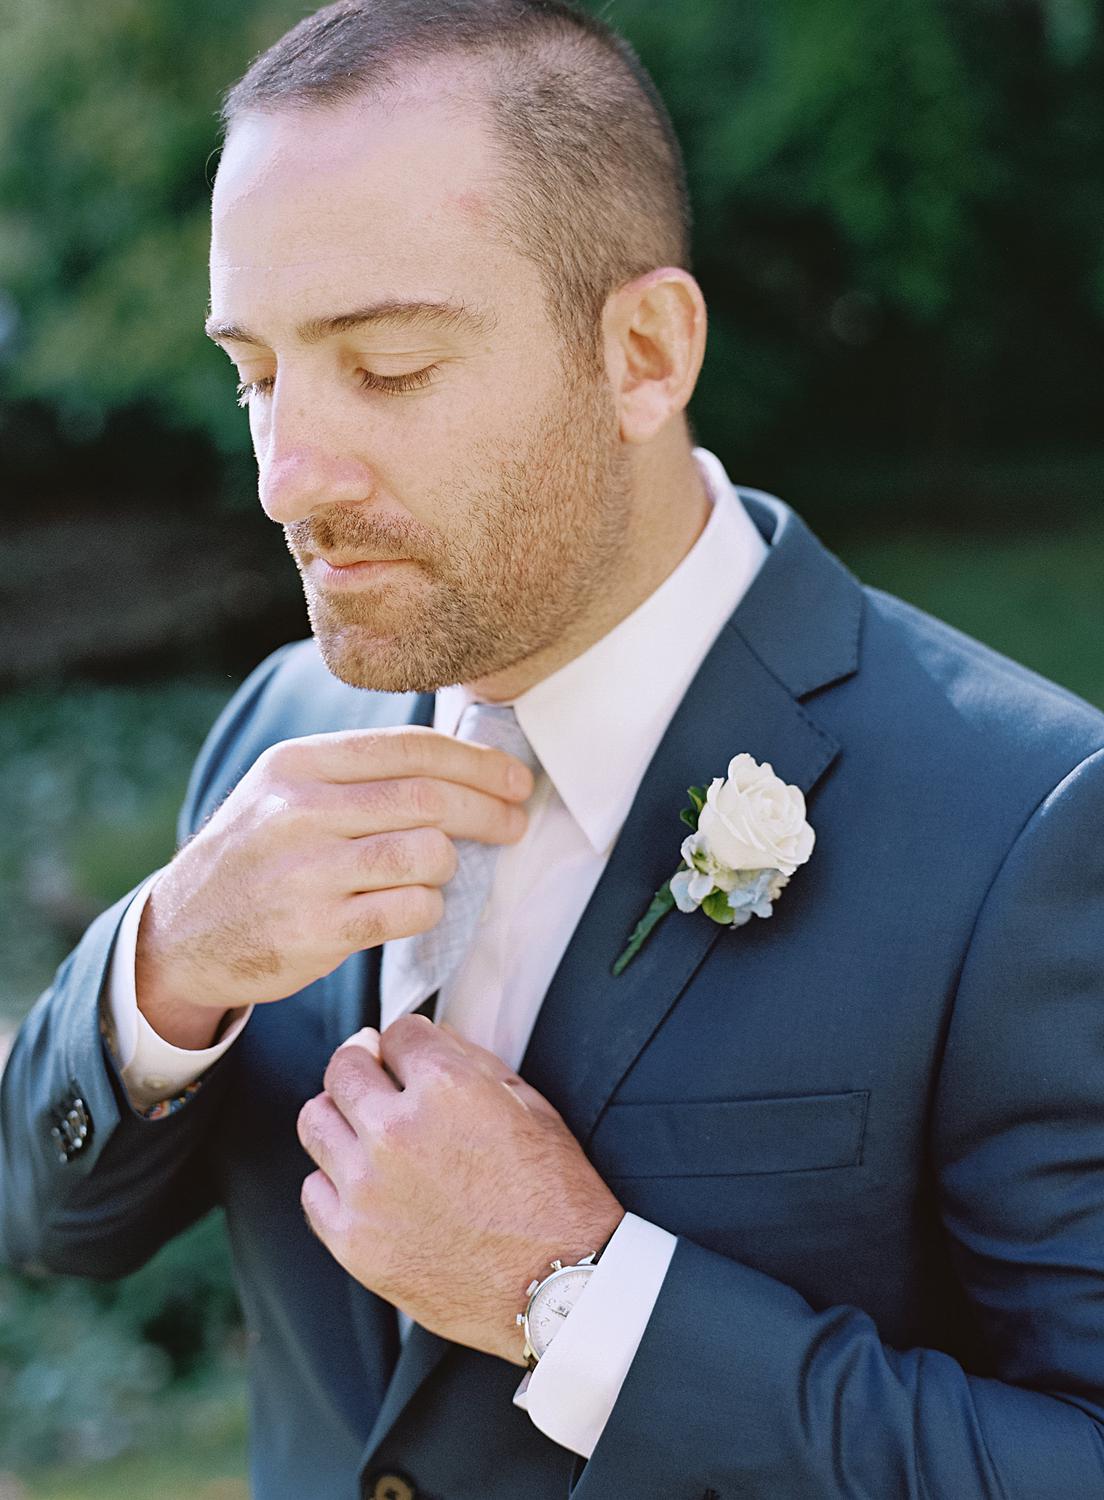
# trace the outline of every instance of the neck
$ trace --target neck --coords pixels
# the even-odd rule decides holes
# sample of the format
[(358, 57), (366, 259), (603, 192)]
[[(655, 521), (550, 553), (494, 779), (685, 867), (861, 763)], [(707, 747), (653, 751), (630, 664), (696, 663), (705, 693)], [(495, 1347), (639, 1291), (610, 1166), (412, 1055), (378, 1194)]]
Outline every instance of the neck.
[(649, 451), (647, 467), (635, 485), (633, 517), (623, 562), (615, 581), (563, 637), (503, 671), (464, 684), (475, 697), (488, 702), (512, 701), (586, 651), (643, 603), (680, 564), (703, 533), (712, 507), (700, 470), (693, 458), (689, 435), (684, 427), (660, 448), (663, 439), (656, 439), (655, 451)]

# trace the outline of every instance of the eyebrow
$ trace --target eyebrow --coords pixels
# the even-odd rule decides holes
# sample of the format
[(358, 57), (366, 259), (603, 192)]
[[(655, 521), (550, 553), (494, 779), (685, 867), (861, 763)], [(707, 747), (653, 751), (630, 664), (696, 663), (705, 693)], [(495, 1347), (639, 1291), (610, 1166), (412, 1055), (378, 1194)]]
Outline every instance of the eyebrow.
[[(349, 332), (359, 328), (384, 324), (400, 327), (438, 331), (459, 331), (485, 335), (496, 326), (497, 320), (491, 312), (476, 309), (464, 303), (435, 302), (390, 299), (348, 312), (327, 317), (311, 318), (300, 324), (295, 332), (302, 343), (309, 345), (317, 344), (334, 335)], [(219, 321), (213, 317), (206, 321), (204, 331), (215, 343), (232, 342), (268, 348), (265, 338), (237, 324)]]

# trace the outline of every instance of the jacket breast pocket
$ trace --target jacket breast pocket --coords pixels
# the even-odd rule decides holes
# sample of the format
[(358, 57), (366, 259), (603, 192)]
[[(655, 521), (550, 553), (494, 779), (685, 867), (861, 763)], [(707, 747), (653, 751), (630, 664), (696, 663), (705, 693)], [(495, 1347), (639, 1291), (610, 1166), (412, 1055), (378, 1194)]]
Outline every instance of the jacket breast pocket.
[(599, 1122), (588, 1144), (588, 1155), (606, 1181), (663, 1178), (730, 1177), (825, 1171), (861, 1165), (868, 1096), (867, 1090), (840, 1093), (708, 1101), (612, 1102)]

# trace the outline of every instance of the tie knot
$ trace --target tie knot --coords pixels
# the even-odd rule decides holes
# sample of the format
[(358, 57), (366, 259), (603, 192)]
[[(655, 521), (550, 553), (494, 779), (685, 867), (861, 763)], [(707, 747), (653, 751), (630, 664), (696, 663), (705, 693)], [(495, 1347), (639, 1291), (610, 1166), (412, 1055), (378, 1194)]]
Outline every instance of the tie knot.
[(456, 732), (457, 738), (501, 749), (523, 761), (536, 776), (539, 769), (538, 760), (517, 719), (514, 709), (511, 705), (480, 703), (476, 702), (468, 705), (463, 711)]

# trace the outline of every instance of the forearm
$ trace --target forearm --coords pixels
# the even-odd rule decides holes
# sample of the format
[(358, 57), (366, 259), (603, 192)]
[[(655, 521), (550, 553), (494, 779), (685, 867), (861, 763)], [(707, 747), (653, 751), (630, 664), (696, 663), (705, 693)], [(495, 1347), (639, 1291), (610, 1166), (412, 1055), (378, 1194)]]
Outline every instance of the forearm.
[(101, 1004), (102, 1028), (132, 1106), (146, 1116), (157, 1105), (157, 1118), (171, 1112), (197, 1091), (193, 1087), (234, 1041), (250, 1016), (253, 1007), (215, 1013), (221, 1018), (214, 1044), (206, 1040), (210, 1027), (205, 1023), (196, 1027), (193, 1047), (175, 1040), (176, 1032), (169, 1036), (151, 1021), (137, 991), (137, 951), (140, 931), (157, 875), (143, 885), (126, 911), (115, 942)]
[(168, 991), (155, 961), (152, 940), (160, 920), (155, 891), (156, 878), (150, 881), (139, 899), (141, 903), (138, 920), (122, 933), (125, 962), (131, 966), (129, 976), (135, 1004), (155, 1034), (174, 1048), (190, 1051), (200, 1051), (211, 1048), (225, 1028), (227, 1017), (242, 1012), (203, 1005), (187, 995)]

